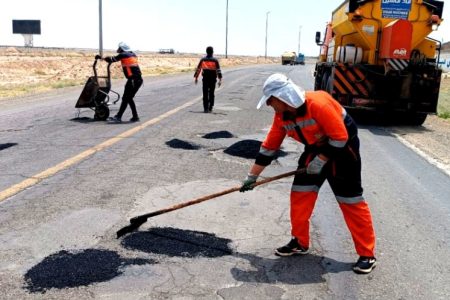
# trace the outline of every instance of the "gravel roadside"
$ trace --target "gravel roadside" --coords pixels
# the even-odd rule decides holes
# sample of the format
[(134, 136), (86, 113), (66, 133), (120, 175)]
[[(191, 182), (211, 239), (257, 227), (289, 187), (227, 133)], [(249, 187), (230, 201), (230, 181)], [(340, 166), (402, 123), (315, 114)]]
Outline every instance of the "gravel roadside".
[(450, 121), (438, 117), (434, 115), (429, 115), (426, 120), (423, 126), (398, 126), (386, 127), (387, 131), (395, 135), (399, 140), (412, 149), (431, 163), (435, 165), (445, 172), (450, 176)]

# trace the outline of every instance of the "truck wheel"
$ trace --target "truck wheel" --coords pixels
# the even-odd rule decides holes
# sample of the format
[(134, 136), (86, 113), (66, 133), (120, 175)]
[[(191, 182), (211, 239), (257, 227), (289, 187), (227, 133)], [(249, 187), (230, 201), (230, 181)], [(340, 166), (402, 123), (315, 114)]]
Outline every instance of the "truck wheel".
[(327, 87), (329, 79), (329, 74), (327, 73), (325, 73), (322, 78), (321, 85), (320, 89), (324, 91), (327, 91)]
[(332, 91), (333, 87), (331, 75), (330, 74), (327, 78), (326, 86), (325, 87), (325, 91), (326, 91), (330, 94), (332, 94)]
[(107, 119), (109, 116), (109, 112), (110, 114), (109, 107), (105, 104), (99, 105), (101, 106), (96, 107), (94, 117), (95, 120), (99, 120), (103, 121)]
[(425, 113), (407, 113), (405, 117), (405, 120), (407, 124), (415, 126), (421, 126), (425, 121), (427, 117), (427, 114)]

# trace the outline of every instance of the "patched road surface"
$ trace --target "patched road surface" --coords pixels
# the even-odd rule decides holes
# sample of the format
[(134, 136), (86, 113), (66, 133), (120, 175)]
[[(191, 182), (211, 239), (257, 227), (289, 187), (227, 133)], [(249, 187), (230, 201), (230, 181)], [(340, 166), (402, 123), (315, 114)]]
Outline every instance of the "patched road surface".
[[(428, 299), (450, 299), (450, 251), (450, 177), (428, 162), (383, 127), (365, 124), (360, 130), (364, 194), (372, 210), (377, 237), (378, 267), (369, 275), (355, 275), (350, 268), (357, 258), (352, 241), (332, 192), (326, 183), (322, 189), (312, 218), (310, 255), (282, 258), (273, 255), (273, 250), (290, 241), (289, 196), (292, 178), (285, 178), (256, 188), (246, 193), (233, 193), (151, 218), (136, 231), (116, 240), (116, 231), (129, 224), (130, 218), (239, 186), (246, 174), (272, 121), (273, 113), (269, 108), (255, 110), (264, 80), (274, 72), (283, 72), (307, 89), (313, 89), (312, 65), (301, 66), (268, 65), (225, 69), (223, 86), (216, 90), (216, 103), (212, 113), (204, 113), (201, 101), (201, 84), (193, 85), (192, 73), (148, 78), (135, 99), (142, 122), (115, 124), (93, 120), (93, 112), (87, 108), (78, 112), (74, 107), (82, 86), (0, 104), (0, 299)], [(262, 174), (267, 177), (294, 170), (303, 147), (287, 138), (276, 160)], [(122, 94), (123, 81), (112, 82), (115, 89)], [(131, 118), (129, 108), (122, 119)], [(119, 109), (111, 105), (112, 115)]]

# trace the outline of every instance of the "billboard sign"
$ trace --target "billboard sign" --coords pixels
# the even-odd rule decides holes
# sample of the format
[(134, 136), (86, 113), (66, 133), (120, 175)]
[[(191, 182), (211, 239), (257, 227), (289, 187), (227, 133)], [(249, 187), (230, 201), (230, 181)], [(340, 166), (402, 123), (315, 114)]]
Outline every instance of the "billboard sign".
[(41, 34), (41, 21), (39, 20), (14, 20), (12, 21), (13, 29), (13, 34)]
[(411, 9), (411, 4), (412, 0), (382, 0), (381, 6), (382, 12), (382, 17), (385, 18), (399, 19), (403, 19), (407, 20)]

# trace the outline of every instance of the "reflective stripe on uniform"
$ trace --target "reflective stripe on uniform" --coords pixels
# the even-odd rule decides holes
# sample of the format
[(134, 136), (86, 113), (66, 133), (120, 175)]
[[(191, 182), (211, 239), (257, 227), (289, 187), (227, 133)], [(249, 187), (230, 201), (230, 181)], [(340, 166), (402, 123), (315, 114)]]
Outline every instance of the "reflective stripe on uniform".
[(315, 185), (307, 185), (309, 186), (303, 185), (292, 185), (291, 191), (296, 192), (317, 192), (319, 191), (319, 187)]
[[(340, 140), (331, 140), (331, 139), (327, 142), (332, 146), (338, 148), (342, 148), (346, 146), (347, 140), (344, 141)], [(342, 117), (344, 121), (347, 116), (347, 113), (345, 109), (343, 107), (342, 109)]]
[(333, 140), (329, 140), (328, 143), (332, 146), (337, 148), (341, 148), (345, 147), (345, 146), (347, 142), (348, 141), (341, 141)]
[(276, 152), (275, 150), (270, 150), (266, 148), (262, 147), (260, 147), (260, 149), (259, 153), (266, 156), (273, 156), (277, 153)]
[(138, 61), (137, 57), (127, 57), (129, 58), (125, 58), (121, 59), (121, 63), (123, 67), (127, 67), (138, 66)]
[(304, 128), (310, 126), (316, 125), (316, 121), (313, 119), (305, 119), (307, 120), (302, 120), (297, 122), (294, 124), (287, 124), (283, 126), (286, 130), (293, 130), (295, 126), (298, 126), (300, 128)]
[(363, 197), (364, 196), (348, 197), (336, 196), (337, 201), (340, 203), (350, 204), (354, 204), (365, 201)]
[(214, 61), (209, 61), (203, 60), (205, 61), (202, 61), (201, 67), (202, 69), (215, 70), (217, 69), (216, 64), (216, 62)]

